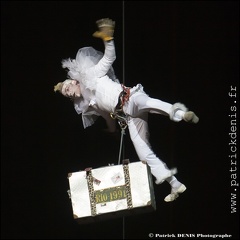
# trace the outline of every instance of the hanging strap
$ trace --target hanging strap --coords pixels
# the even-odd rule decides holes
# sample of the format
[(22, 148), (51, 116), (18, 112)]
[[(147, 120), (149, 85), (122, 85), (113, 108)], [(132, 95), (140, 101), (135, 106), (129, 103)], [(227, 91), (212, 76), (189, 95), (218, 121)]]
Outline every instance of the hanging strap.
[(120, 121), (118, 122), (121, 128), (121, 135), (120, 146), (119, 151), (118, 166), (120, 164), (121, 160), (122, 145), (123, 141), (123, 137), (125, 134), (125, 130), (127, 126), (128, 125), (124, 123), (123, 125)]

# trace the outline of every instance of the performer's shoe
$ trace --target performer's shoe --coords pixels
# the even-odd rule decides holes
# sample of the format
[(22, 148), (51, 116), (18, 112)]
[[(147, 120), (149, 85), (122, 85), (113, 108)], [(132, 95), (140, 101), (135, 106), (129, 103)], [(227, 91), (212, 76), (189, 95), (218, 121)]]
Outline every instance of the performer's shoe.
[(168, 178), (176, 174), (177, 172), (177, 168), (172, 168), (174, 169), (170, 169), (166, 175), (161, 177), (161, 178), (156, 179), (155, 183), (157, 184), (161, 184), (162, 183)]
[(169, 202), (171, 202), (177, 199), (180, 193), (182, 193), (186, 190), (186, 186), (183, 184), (181, 184), (179, 188), (175, 190), (172, 190), (170, 194), (169, 195), (165, 197), (164, 201)]
[(190, 111), (187, 111), (184, 115), (183, 117), (184, 121), (191, 123), (195, 123), (194, 124), (198, 123), (199, 119), (194, 112)]

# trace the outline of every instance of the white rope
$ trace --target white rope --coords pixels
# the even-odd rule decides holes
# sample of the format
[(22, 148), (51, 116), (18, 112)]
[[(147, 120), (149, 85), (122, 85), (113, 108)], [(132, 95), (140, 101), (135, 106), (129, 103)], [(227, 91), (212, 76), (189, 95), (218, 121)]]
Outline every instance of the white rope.
[(123, 75), (123, 85), (125, 85), (125, 9), (124, 2), (123, 0), (122, 15), (122, 55), (123, 53), (122, 58), (123, 73), (122, 77)]
[[(123, 53), (122, 58), (123, 74), (122, 72), (123, 85), (125, 85), (125, 3), (126, 2), (122, 1), (122, 55)], [(118, 164), (120, 164), (120, 160), (121, 156), (122, 148), (123, 137), (125, 133), (125, 129), (127, 125), (125, 127), (121, 127), (121, 138), (120, 147), (119, 160)], [(122, 239), (125, 239), (125, 219), (123, 215), (122, 222)], [(124, 158), (124, 151), (123, 153), (123, 160)]]

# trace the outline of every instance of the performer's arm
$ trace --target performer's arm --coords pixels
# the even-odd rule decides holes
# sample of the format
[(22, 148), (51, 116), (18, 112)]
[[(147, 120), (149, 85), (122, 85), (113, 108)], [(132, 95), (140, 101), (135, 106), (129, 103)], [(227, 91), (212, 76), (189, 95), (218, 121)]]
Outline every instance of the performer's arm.
[(97, 26), (98, 24), (99, 31), (97, 31), (92, 35), (95, 37), (100, 38), (103, 40), (105, 48), (104, 54), (102, 58), (95, 67), (95, 74), (100, 77), (106, 75), (116, 58), (115, 47), (113, 39), (114, 30), (115, 26), (115, 22), (110, 19), (106, 18), (97, 21)]

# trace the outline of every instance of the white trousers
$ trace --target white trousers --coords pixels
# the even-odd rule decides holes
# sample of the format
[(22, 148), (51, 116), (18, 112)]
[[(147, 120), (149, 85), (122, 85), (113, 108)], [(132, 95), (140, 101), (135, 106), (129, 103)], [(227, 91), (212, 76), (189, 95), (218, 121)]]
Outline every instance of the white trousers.
[[(169, 176), (170, 170), (162, 160), (157, 157), (153, 151), (149, 142), (148, 116), (148, 113), (162, 114), (167, 116), (171, 113), (173, 105), (163, 101), (156, 99), (150, 97), (144, 93), (140, 92), (136, 92), (131, 96), (129, 100), (124, 107), (124, 111), (127, 115), (127, 120), (130, 136), (140, 161), (146, 161), (150, 168), (152, 174), (156, 177), (156, 181), (161, 180), (159, 179), (164, 179)], [(180, 121), (182, 117), (178, 117), (176, 121)]]

